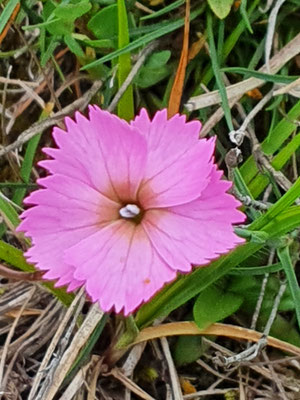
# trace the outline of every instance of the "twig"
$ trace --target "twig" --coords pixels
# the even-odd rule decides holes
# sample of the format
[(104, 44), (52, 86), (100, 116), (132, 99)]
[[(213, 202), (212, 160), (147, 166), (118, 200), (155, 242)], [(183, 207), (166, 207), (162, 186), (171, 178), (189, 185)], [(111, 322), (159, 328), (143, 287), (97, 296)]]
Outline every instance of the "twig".
[[(260, 112), (273, 96), (273, 90), (271, 90), (262, 98), (245, 118), (242, 124), (238, 130), (231, 131), (229, 134), (230, 139), (233, 143), (238, 145), (239, 146), (242, 144), (244, 137), (247, 133), (246, 130), (251, 121), (255, 118), (256, 115)], [(259, 142), (256, 138), (255, 134), (253, 130), (247, 134), (249, 135), (252, 141), (253, 145), (259, 144)]]
[(113, 368), (108, 375), (111, 375), (123, 383), (123, 385), (129, 389), (141, 398), (145, 400), (155, 400), (155, 399), (138, 386), (138, 385), (124, 375), (122, 373), (119, 369), (115, 368)]
[(39, 86), (39, 83), (37, 82), (25, 81), (18, 79), (13, 79), (6, 77), (1, 77), (0, 75), (0, 83), (3, 83), (9, 85), (15, 85), (23, 87), (23, 85), (25, 85), (30, 87), (34, 87), (34, 88)]
[(276, 297), (268, 320), (266, 325), (262, 337), (258, 341), (258, 342), (253, 345), (240, 353), (234, 355), (230, 357), (217, 356), (215, 361), (220, 362), (227, 367), (237, 363), (241, 363), (241, 362), (253, 360), (267, 344), (267, 337), (269, 334), (272, 325), (277, 314), (278, 309), (282, 295), (283, 295), (286, 288), (286, 283), (281, 283), (279, 291)]
[[(1, 122), (2, 136), (3, 134), (2, 140), (4, 144), (6, 141), (5, 135), (6, 137), (5, 121), (6, 97), (6, 95), (7, 83), (4, 83), (4, 90), (2, 96), (2, 105), (1, 110), (2, 114), (1, 118)], [(12, 66), (10, 65), (9, 65), (7, 73), (7, 79), (9, 79), (12, 70)]]
[(280, 287), (277, 295), (274, 301), (273, 307), (263, 333), (265, 337), (266, 336), (269, 335), (271, 328), (277, 314), (277, 313), (281, 298), (283, 295), (286, 289), (286, 282), (281, 282), (280, 285)]
[(286, 85), (281, 86), (280, 88), (274, 91), (273, 95), (275, 96), (285, 94), (289, 94), (295, 97), (299, 98), (300, 96), (300, 78), (299, 78), (294, 81)]
[(272, 47), (273, 40), (275, 29), (276, 21), (279, 10), (285, 1), (286, 0), (278, 0), (271, 12), (269, 16), (268, 23), (265, 46), (265, 62), (266, 68), (268, 73), (270, 73), (270, 58)]
[(274, 178), (280, 187), (287, 191), (293, 185), (284, 175), (281, 171), (276, 171), (271, 164), (261, 149), (261, 146), (255, 134), (254, 130), (249, 129), (246, 134), (246, 129), (250, 122), (256, 115), (267, 103), (271, 99), (273, 95), (273, 90), (271, 90), (251, 111), (244, 121), (240, 128), (236, 131), (229, 132), (230, 140), (238, 145), (240, 145), (243, 141), (243, 137), (247, 134), (251, 142), (252, 146), (252, 152), (255, 160), (258, 164), (258, 168), (259, 167), (263, 166)]
[(250, 328), (253, 329), (255, 329), (261, 308), (265, 292), (266, 287), (268, 282), (269, 274), (267, 274), (269, 273), (265, 274), (263, 279), (259, 296), (252, 319)]
[(0, 366), (0, 399), (2, 398), (2, 395), (5, 388), (3, 386), (3, 382), (2, 382), (5, 363), (9, 345), (13, 337), (15, 330), (20, 318), (28, 303), (32, 297), (34, 292), (35, 292), (36, 288), (37, 287), (33, 286), (28, 295), (26, 300), (22, 306), (19, 312), (12, 325), (8, 335), (6, 338), (3, 350), (1, 357)]
[(92, 86), (81, 98), (76, 100), (71, 104), (67, 106), (60, 111), (55, 114), (51, 117), (40, 122), (37, 122), (29, 128), (22, 132), (16, 141), (0, 150), (0, 157), (17, 148), (21, 146), (33, 137), (38, 134), (42, 132), (46, 129), (55, 125), (64, 118), (76, 110), (83, 110), (89, 103), (91, 99), (98, 91), (102, 85), (102, 81), (96, 81)]
[(132, 68), (127, 77), (116, 94), (112, 101), (107, 109), (110, 113), (114, 110), (122, 96), (130, 84), (141, 67), (144, 63), (148, 55), (158, 46), (158, 42), (156, 41), (150, 44), (143, 49), (138, 57), (138, 59)]
[(265, 351), (262, 352), (263, 357), (267, 363), (267, 365), (273, 378), (274, 382), (275, 382), (283, 400), (289, 400), (287, 396), (284, 388), (272, 364), (271, 364), (269, 359)]
[(24, 281), (37, 281), (42, 279), (42, 276), (44, 272), (41, 271), (29, 272), (18, 271), (11, 268), (7, 267), (2, 264), (0, 264), (0, 275), (9, 279), (12, 279)]
[(259, 11), (262, 13), (267, 13), (271, 7), (274, 1), (275, 0), (267, 0), (267, 4), (266, 4), (265, 8), (261, 7), (259, 7)]
[(174, 399), (178, 400), (182, 400), (183, 396), (177, 372), (172, 357), (167, 339), (164, 337), (160, 339), (163, 351), (166, 358), (169, 369), (169, 371), (171, 382), (173, 394)]

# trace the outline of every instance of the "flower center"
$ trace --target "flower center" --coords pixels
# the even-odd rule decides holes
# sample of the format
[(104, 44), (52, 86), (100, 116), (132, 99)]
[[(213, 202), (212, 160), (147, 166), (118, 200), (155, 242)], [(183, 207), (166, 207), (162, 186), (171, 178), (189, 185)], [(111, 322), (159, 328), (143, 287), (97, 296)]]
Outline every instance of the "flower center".
[(127, 219), (134, 219), (139, 215), (141, 211), (139, 207), (137, 205), (133, 204), (127, 204), (126, 206), (122, 207), (119, 211), (120, 216)]

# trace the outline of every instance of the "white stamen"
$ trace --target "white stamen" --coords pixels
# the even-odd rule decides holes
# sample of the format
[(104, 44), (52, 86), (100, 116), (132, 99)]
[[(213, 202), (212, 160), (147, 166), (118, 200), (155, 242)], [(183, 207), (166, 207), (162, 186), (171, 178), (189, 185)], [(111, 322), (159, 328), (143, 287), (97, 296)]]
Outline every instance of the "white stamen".
[(126, 218), (133, 218), (140, 214), (140, 209), (137, 205), (133, 204), (127, 204), (127, 205), (119, 210), (119, 213), (121, 217)]

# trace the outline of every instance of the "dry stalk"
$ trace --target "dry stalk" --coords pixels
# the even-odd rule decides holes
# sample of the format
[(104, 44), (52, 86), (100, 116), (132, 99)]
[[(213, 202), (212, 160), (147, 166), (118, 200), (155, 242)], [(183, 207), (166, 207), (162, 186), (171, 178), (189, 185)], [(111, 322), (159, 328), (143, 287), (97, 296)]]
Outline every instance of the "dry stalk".
[(13, 336), (18, 323), (26, 307), (33, 295), (36, 289), (35, 287), (32, 287), (27, 296), (27, 297), (20, 310), (12, 325), (8, 335), (7, 335), (4, 346), (1, 356), (0, 367), (0, 400), (1, 398), (4, 393), (6, 385), (6, 379), (3, 379), (5, 362), (6, 362), (6, 358), (8, 354), (9, 346), (11, 342)]
[(173, 395), (176, 400), (183, 400), (183, 394), (182, 394), (180, 382), (178, 376), (172, 356), (170, 350), (169, 345), (167, 339), (164, 337), (160, 339), (162, 347), (168, 366), (172, 388)]
[[(47, 349), (46, 353), (40, 365), (37, 373), (33, 382), (30, 393), (29, 392), (28, 400), (34, 400), (36, 397), (36, 393), (39, 385), (43, 377), (43, 373), (46, 369), (49, 362), (54, 352), (54, 351), (58, 344), (59, 340), (63, 334), (69, 321), (78, 305), (78, 301), (79, 302), (83, 295), (82, 289), (76, 296), (69, 308), (67, 310), (50, 344)], [(80, 310), (83, 307), (79, 308)]]
[[(300, 33), (296, 36), (275, 55), (270, 59), (270, 71), (273, 75), (280, 70), (283, 66), (300, 52)], [(252, 90), (265, 84), (265, 81), (257, 78), (250, 78), (226, 87), (227, 96), (231, 106), (243, 96), (248, 91)], [(204, 108), (213, 105), (221, 103), (221, 98), (218, 90), (190, 98), (186, 105), (187, 109), (191, 111)], [(259, 72), (267, 72), (267, 66), (265, 65), (259, 69)], [(231, 100), (235, 100), (233, 104)]]
[(56, 394), (60, 386), (74, 362), (80, 351), (87, 341), (99, 322), (100, 322), (104, 314), (100, 309), (98, 303), (92, 305), (85, 319), (80, 327), (76, 333), (71, 343), (67, 349), (64, 353), (61, 359), (59, 364), (54, 372), (53, 378), (51, 383), (48, 387), (47, 393), (44, 393), (42, 399), (45, 400), (52, 400)]

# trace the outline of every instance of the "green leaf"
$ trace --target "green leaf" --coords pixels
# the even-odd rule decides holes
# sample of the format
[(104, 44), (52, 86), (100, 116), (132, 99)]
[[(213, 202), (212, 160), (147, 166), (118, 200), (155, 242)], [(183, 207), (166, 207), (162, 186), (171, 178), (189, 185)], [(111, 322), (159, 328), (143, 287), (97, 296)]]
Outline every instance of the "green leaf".
[(300, 77), (298, 76), (289, 76), (277, 74), (268, 74), (242, 67), (225, 67), (227, 68), (222, 68), (221, 71), (226, 72), (236, 73), (238, 74), (247, 75), (247, 77), (254, 77), (268, 82), (279, 83), (288, 84), (294, 81)]
[(74, 28), (74, 24), (73, 21), (69, 20), (65, 20), (56, 18), (56, 19), (48, 23), (46, 26), (47, 31), (51, 34), (56, 36), (65, 35), (71, 34)]
[(249, 32), (253, 34), (253, 32), (250, 21), (249, 20), (247, 12), (247, 0), (241, 0), (240, 11), (241, 14), (246, 26), (249, 31)]
[(212, 285), (201, 292), (194, 305), (193, 311), (194, 319), (197, 325), (201, 329), (205, 328), (213, 323), (220, 321), (237, 311), (243, 302), (243, 296), (234, 293), (228, 292), (230, 291), (225, 292), (220, 289), (216, 285)]
[(229, 14), (234, 0), (208, 0), (208, 3), (210, 7), (214, 13), (218, 18), (223, 19)]
[(81, 47), (72, 35), (65, 35), (64, 38), (64, 40), (66, 44), (69, 48), (71, 52), (75, 54), (76, 56), (80, 58), (84, 58), (85, 57), (85, 53), (83, 51)]
[[(228, 56), (235, 47), (239, 39), (242, 35), (246, 28), (246, 24), (243, 18), (233, 30), (231, 34), (227, 38), (224, 43), (222, 55), (223, 63), (227, 58)], [(248, 10), (248, 15), (252, 23), (261, 17), (261, 12), (254, 9), (260, 4), (261, 0), (254, 0), (251, 4)], [(202, 79), (202, 83), (207, 86), (208, 84), (214, 76), (214, 73), (211, 66), (209, 66)]]
[(199, 334), (199, 336), (181, 336), (177, 339), (173, 354), (176, 365), (180, 366), (194, 362), (202, 356), (205, 350), (205, 346), (203, 344), (202, 338)]
[(97, 48), (111, 48), (111, 49), (116, 47), (116, 45), (114, 41), (110, 39), (89, 40), (83, 40), (83, 41), (86, 45)]
[(168, 50), (164, 50), (162, 51), (156, 52), (151, 55), (148, 60), (145, 66), (146, 66), (149, 68), (160, 68), (167, 63), (171, 56), (171, 52)]
[(18, 225), (20, 222), (18, 214), (14, 208), (12, 204), (11, 204), (3, 197), (1, 191), (0, 194), (0, 213), (4, 218), (4, 220), (6, 220), (14, 227), (18, 226)]
[(44, 67), (48, 61), (52, 56), (56, 47), (60, 44), (56, 36), (53, 36), (45, 52), (42, 54), (41, 59), (41, 66)]
[(252, 267), (238, 267), (233, 269), (228, 273), (231, 275), (246, 276), (261, 275), (273, 273), (282, 270), (282, 264), (280, 263), (276, 263), (276, 264), (264, 266)]
[(83, 0), (78, 3), (74, 4), (59, 4), (57, 8), (55, 9), (54, 14), (57, 17), (62, 19), (66, 21), (72, 21), (72, 23), (76, 19), (87, 13), (91, 8), (92, 7), (91, 3), (87, 0)]
[(87, 25), (88, 29), (99, 39), (107, 39), (116, 38), (118, 34), (118, 11), (117, 4), (113, 4), (104, 8), (95, 14), (90, 20)]
[[(125, 3), (125, 0), (117, 0), (118, 12), (118, 49), (122, 49), (129, 44), (129, 36), (127, 14)], [(118, 103), (118, 116), (128, 121), (130, 121), (134, 116), (133, 86), (130, 84), (122, 96)], [(131, 57), (130, 53), (125, 53), (120, 55), (119, 54), (118, 65), (118, 87), (120, 88), (126, 79), (131, 70)]]
[(25, 272), (34, 272), (35, 270), (34, 266), (28, 263), (27, 262), (21, 250), (16, 248), (13, 246), (8, 244), (1, 240), (0, 241), (0, 259), (13, 266)]
[(166, 65), (172, 53), (168, 50), (157, 52), (150, 56), (147, 62), (140, 70), (133, 82), (142, 88), (146, 88), (156, 84), (170, 74), (171, 71), (171, 67)]

